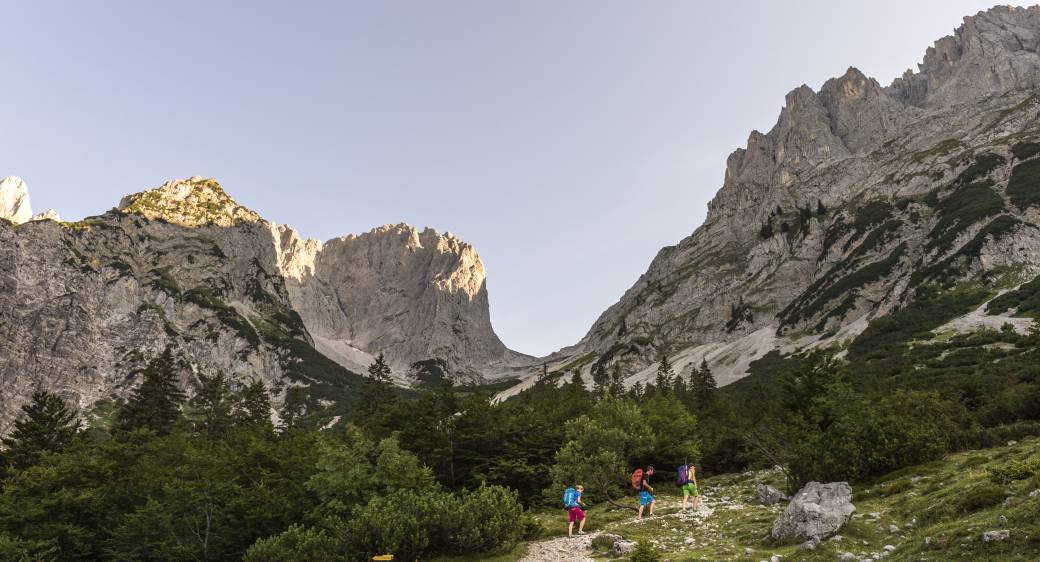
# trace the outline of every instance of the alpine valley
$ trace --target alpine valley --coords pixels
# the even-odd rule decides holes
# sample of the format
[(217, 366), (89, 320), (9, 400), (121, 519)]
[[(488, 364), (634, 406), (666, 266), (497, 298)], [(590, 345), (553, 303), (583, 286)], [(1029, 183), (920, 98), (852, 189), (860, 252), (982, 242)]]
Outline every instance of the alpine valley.
[(473, 247), (450, 234), (398, 224), (320, 243), (238, 205), (214, 180), (194, 177), (128, 196), (107, 213), (76, 222), (62, 222), (52, 210), (33, 216), (24, 182), (11, 176), (0, 183), (0, 337), (1, 431), (6, 430), (34, 389), (53, 389), (84, 410), (127, 394), (143, 364), (169, 346), (191, 372), (221, 371), (238, 380), (262, 379), (274, 390), (276, 403), (292, 388), (305, 397), (309, 412), (328, 420), (350, 409), (358, 379), (377, 354), (385, 354), (400, 386), (427, 374), (470, 385), (518, 378), (502, 399), (530, 387), (545, 373), (579, 372), (589, 388), (620, 370), (627, 386), (650, 381), (662, 354), (686, 375), (705, 361), (723, 386), (749, 375), (756, 361), (828, 346), (851, 346), (873, 323), (943, 289), (973, 287), (972, 297), (945, 311), (940, 323), (925, 330), (962, 332), (1008, 325), (1025, 334), (1032, 324), (1031, 310), (985, 305), (996, 294), (1025, 290), (1040, 270), (1040, 8), (997, 7), (966, 19), (961, 27), (929, 48), (917, 72), (908, 71), (886, 88), (853, 67), (815, 92), (804, 84), (788, 94), (776, 125), (767, 133), (751, 132), (747, 146), (728, 156), (724, 184), (710, 204), (706, 222), (679, 244), (662, 249), (636, 284), (600, 316), (583, 340), (542, 360), (511, 351), (496, 336), (490, 323), (484, 266)]

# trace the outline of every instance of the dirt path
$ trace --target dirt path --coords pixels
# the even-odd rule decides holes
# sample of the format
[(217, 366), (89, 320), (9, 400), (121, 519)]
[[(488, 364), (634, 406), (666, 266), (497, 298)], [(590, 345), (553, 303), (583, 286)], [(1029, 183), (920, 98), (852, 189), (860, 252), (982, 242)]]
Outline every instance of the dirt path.
[[(597, 531), (571, 538), (561, 537), (529, 543), (525, 554), (518, 562), (595, 562), (591, 555), (591, 542), (594, 537), (604, 532), (608, 532), (621, 526), (634, 524), (634, 518), (613, 522), (606, 525), (603, 531)], [(674, 518), (684, 521), (705, 520), (713, 514), (714, 510), (705, 499), (699, 512), (692, 511), (685, 513), (677, 512), (645, 517), (645, 521)], [(677, 509), (681, 503), (673, 500), (666, 500), (661, 502), (661, 508), (666, 509), (670, 508)]]
[(591, 547), (591, 539), (601, 532), (594, 532), (589, 534), (570, 537), (562, 537), (531, 543), (527, 547), (525, 555), (521, 558), (519, 562), (596, 562), (589, 554)]

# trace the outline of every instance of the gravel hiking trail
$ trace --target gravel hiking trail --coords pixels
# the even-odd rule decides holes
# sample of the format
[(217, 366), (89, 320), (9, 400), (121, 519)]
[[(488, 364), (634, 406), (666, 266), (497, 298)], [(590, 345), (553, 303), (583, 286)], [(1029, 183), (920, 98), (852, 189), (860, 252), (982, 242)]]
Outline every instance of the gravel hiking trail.
[[(602, 530), (589, 533), (585, 535), (576, 535), (571, 538), (565, 536), (529, 543), (526, 552), (519, 562), (596, 562), (591, 555), (591, 543), (593, 538), (605, 532), (623, 525), (630, 525), (634, 523), (634, 518), (610, 523)], [(646, 516), (646, 520), (652, 520), (674, 518), (684, 521), (704, 520), (711, 516), (714, 511), (705, 499), (702, 504), (700, 511), (684, 513), (678, 512), (661, 515), (656, 515), (652, 518)], [(663, 509), (679, 507), (679, 503), (666, 501), (659, 507)]]

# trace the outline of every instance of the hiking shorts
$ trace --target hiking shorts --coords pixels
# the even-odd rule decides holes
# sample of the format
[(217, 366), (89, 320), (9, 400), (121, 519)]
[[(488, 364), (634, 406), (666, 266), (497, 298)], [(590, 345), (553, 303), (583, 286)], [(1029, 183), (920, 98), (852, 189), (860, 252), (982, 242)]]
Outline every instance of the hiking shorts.
[(581, 508), (576, 506), (571, 508), (568, 510), (569, 522), (572, 523), (576, 521), (581, 521), (585, 519), (585, 515)]
[(697, 486), (691, 482), (682, 486), (682, 489), (684, 497), (690, 496), (697, 497), (699, 496), (699, 492)]
[(649, 492), (645, 491), (641, 491), (639, 496), (640, 506), (644, 506), (654, 501), (653, 496)]

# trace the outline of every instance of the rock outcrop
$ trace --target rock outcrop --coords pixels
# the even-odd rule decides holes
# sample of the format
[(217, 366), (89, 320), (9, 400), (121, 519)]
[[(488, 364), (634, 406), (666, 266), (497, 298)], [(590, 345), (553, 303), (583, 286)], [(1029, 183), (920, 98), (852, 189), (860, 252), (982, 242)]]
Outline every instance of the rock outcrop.
[(759, 503), (763, 505), (774, 505), (789, 499), (789, 497), (771, 485), (759, 484), (756, 488), (756, 496)]
[(333, 239), (324, 244), (302, 240), (287, 228), (278, 226), (279, 255), (292, 304), (325, 355), (350, 362), (352, 353), (346, 348), (385, 353), (399, 372), (407, 372), (412, 362), (435, 358), (447, 361), (455, 377), (476, 380), (495, 368), (532, 360), (508, 350), (494, 333), (490, 321), (485, 267), (473, 247), (452, 235), (427, 228), (421, 231), (406, 224), (382, 226), (364, 234)]
[(774, 523), (771, 533), (772, 538), (776, 541), (783, 543), (806, 541), (818, 542), (833, 535), (848, 523), (855, 511), (852, 501), (852, 488), (845, 482), (823, 484), (816, 482), (809, 482), (795, 495), (786, 509)]
[[(661, 250), (638, 281), (612, 306), (603, 312), (580, 342), (549, 357), (549, 370), (579, 367), (587, 381), (620, 365), (629, 385), (652, 380), (660, 353), (668, 354), (676, 371), (685, 377), (705, 359), (723, 386), (748, 374), (752, 362), (772, 351), (790, 352), (856, 336), (873, 319), (912, 302), (920, 287), (944, 279), (970, 280), (1012, 265), (1027, 278), (1040, 272), (1040, 204), (1008, 187), (1011, 177), (1038, 155), (1031, 147), (1040, 142), (1040, 99), (1035, 90), (1040, 81), (1040, 8), (997, 7), (965, 19), (961, 27), (929, 49), (920, 68), (883, 87), (854, 68), (824, 84), (818, 93), (803, 85), (789, 93), (776, 124), (768, 133), (752, 132), (746, 145), (728, 157), (723, 185), (708, 206), (706, 222), (687, 238)], [(960, 202), (978, 197), (988, 200), (985, 212), (966, 209)]]
[(237, 382), (263, 378), (280, 402), (290, 391), (300, 395), (313, 416), (332, 420), (356, 401), (356, 385), (375, 355), (385, 352), (402, 384), (412, 363), (434, 359), (443, 361), (452, 376), (478, 381), (496, 366), (529, 359), (508, 350), (493, 332), (489, 318), (484, 266), (473, 248), (453, 236), (403, 225), (382, 227), (368, 233), (320, 243), (302, 238), (289, 227), (272, 224), (230, 198), (215, 180), (192, 177), (123, 198), (116, 210), (73, 223), (31, 219), (24, 182), (8, 178), (0, 187), (5, 222), (0, 224), (0, 383), (3, 390), (0, 433), (6, 431), (21, 406), (38, 387), (56, 391), (83, 410), (125, 394), (137, 383), (136, 374), (146, 362), (170, 346), (185, 367), (185, 387), (196, 373), (224, 372)]
[(31, 218), (32, 214), (28, 193), (24, 182), (20, 178), (9, 176), (0, 181), (0, 218), (16, 224), (27, 222)]

